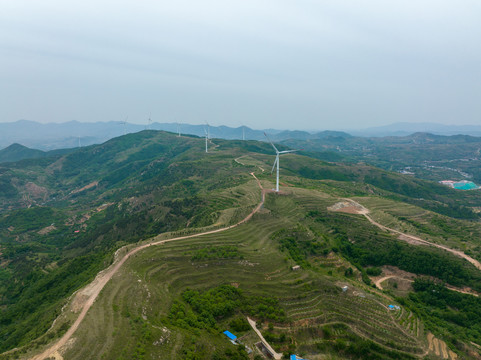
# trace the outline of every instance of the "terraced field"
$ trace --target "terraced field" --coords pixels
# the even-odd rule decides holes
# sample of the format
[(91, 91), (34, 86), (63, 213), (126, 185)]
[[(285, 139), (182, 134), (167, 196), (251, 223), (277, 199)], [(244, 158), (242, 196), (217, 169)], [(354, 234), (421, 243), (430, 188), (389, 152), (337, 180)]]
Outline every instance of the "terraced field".
[[(388, 304), (396, 304), (389, 296), (362, 283), (360, 273), (355, 271), (353, 277), (345, 277), (345, 271), (352, 265), (336, 251), (317, 254), (310, 259), (310, 265), (293, 272), (292, 267), (297, 264), (287, 251), (282, 251), (275, 235), (282, 229), (303, 228), (308, 238), (329, 242), (336, 230), (318, 225), (308, 214), (315, 212), (319, 218), (329, 217), (339, 222), (355, 221), (361, 236), (377, 234), (378, 228), (359, 215), (333, 213), (327, 209), (341, 200), (338, 194), (322, 191), (322, 183), (316, 189), (284, 186), (280, 195), (267, 192), (264, 206), (247, 222), (222, 232), (194, 236), (199, 232), (236, 224), (250, 213), (261, 199), (258, 182), (254, 179), (236, 187), (213, 190), (209, 193), (212, 200), (225, 210), (211, 215), (218, 220), (207, 228), (189, 228), (173, 233), (162, 234), (147, 241), (161, 241), (180, 236), (195, 235), (189, 238), (147, 247), (131, 256), (106, 285), (70, 341), (55, 356), (59, 359), (188, 359), (193, 353), (204, 354), (198, 358), (211, 358), (215, 351), (233, 351), (234, 347), (223, 336), (222, 331), (230, 328), (229, 319), (219, 319), (216, 329), (187, 329), (174, 325), (169, 315), (173, 305), (187, 289), (203, 291), (227, 284), (239, 288), (247, 298), (264, 297), (275, 298), (286, 316), (286, 320), (258, 322), (258, 326), (277, 352), (295, 352), (310, 359), (338, 358), (339, 347), (346, 346), (341, 352), (359, 342), (371, 347), (371, 353), (381, 358), (412, 359), (426, 355), (437, 356), (436, 352), (429, 348), (422, 322), (411, 312), (402, 307), (398, 310), (388, 310)], [(374, 218), (385, 225), (407, 232), (422, 233), (420, 229), (407, 220), (423, 221), (432, 214), (410, 205), (402, 205), (393, 209), (394, 201), (365, 197), (353, 198), (370, 209)], [(238, 164), (256, 172), (263, 187), (268, 190), (273, 187), (272, 179), (263, 170), (266, 165), (256, 157), (236, 158)], [(231, 249), (237, 249), (232, 257), (195, 258), (206, 249)], [(238, 331), (244, 345), (260, 354), (255, 345), (259, 340), (252, 330)], [(65, 327), (74, 321), (77, 309), (68, 307), (55, 325), (55, 329)], [(237, 312), (236, 316), (245, 317), (245, 313)], [(346, 292), (340, 288), (345, 285), (349, 286)], [(292, 178), (288, 178), (287, 183), (296, 181)], [(118, 256), (123, 256), (128, 248)]]
[[(358, 288), (355, 282), (349, 284), (350, 291), (343, 293), (340, 287), (338, 272), (328, 278), (322, 268), (292, 271), (293, 261), (280, 251), (278, 243), (271, 236), (280, 229), (296, 225), (305, 215), (306, 209), (325, 209), (335, 199), (325, 194), (308, 190), (291, 188), (283, 195), (268, 194), (264, 208), (247, 223), (223, 232), (181, 240), (147, 248), (131, 257), (107, 284), (70, 342), (62, 352), (65, 359), (143, 359), (148, 353), (150, 358), (169, 359), (184, 358), (187, 350), (205, 351), (233, 347), (224, 338), (220, 331), (229, 325), (221, 321), (218, 331), (197, 331), (193, 333), (171, 325), (168, 315), (173, 302), (188, 288), (202, 291), (223, 284), (230, 284), (240, 289), (248, 296), (276, 297), (287, 316), (287, 322), (276, 323), (274, 333), (285, 334), (293, 340), (298, 350), (313, 360), (333, 353), (331, 348), (319, 350), (332, 339), (322, 336), (321, 327), (329, 326), (334, 329), (334, 337), (348, 336), (371, 340), (388, 350), (418, 356), (425, 353), (422, 326), (412, 314), (407, 318), (387, 310), (387, 300), (364, 288)], [(194, 254), (204, 248), (233, 246), (238, 249), (239, 257), (234, 259), (192, 260)], [(244, 344), (255, 350), (256, 337), (248, 332), (243, 334)], [(277, 351), (287, 351), (286, 344), (272, 344)], [(268, 323), (261, 324), (262, 331), (268, 331)], [(319, 336), (304, 336), (318, 331)], [(230, 198), (224, 194), (226, 201)]]
[[(450, 248), (463, 250), (476, 256), (479, 261), (481, 258), (481, 243), (480, 238), (481, 234), (479, 225), (475, 222), (449, 218), (427, 211), (415, 206), (403, 203), (377, 197), (356, 197), (352, 199), (369, 208), (372, 219), (384, 225), (405, 233), (420, 236), (427, 240), (450, 247)], [(467, 237), (471, 240), (468, 245), (466, 242)]]

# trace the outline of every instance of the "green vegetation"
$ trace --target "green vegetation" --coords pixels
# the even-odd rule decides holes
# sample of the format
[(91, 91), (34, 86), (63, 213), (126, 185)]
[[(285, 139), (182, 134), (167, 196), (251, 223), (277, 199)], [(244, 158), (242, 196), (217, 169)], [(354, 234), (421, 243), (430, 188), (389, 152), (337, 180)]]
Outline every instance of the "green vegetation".
[[(189, 305), (191, 309), (179, 301), (174, 302), (169, 314), (169, 318), (174, 325), (185, 328), (211, 329), (217, 329), (217, 321), (230, 317), (238, 311), (242, 311), (261, 320), (272, 320), (280, 322), (285, 321), (285, 315), (283, 310), (279, 307), (278, 300), (274, 298), (257, 296), (253, 297), (246, 297), (241, 290), (229, 285), (222, 285), (202, 293), (194, 290), (185, 290), (182, 294), (182, 300)], [(237, 328), (243, 324), (237, 322)]]
[[(425, 328), (444, 340), (461, 356), (467, 355), (470, 341), (480, 342), (476, 297), (450, 292), (436, 283), (417, 281), (413, 285), (415, 292), (404, 298), (392, 299), (389, 291), (380, 296), (368, 276), (382, 276), (382, 266), (389, 265), (456, 286), (481, 290), (481, 273), (465, 261), (441, 249), (408, 244), (370, 224), (363, 216), (327, 210), (345, 197), (353, 197), (371, 210), (372, 217), (382, 224), (459, 249), (481, 259), (481, 227), (475, 220), (479, 216), (471, 209), (481, 204), (479, 194), (468, 196), (436, 184), (384, 171), (362, 164), (334, 164), (296, 155), (283, 156), (282, 194), (267, 193), (263, 208), (247, 222), (223, 231), (148, 247), (132, 256), (106, 285), (80, 326), (64, 357), (70, 359), (100, 358), (105, 359), (248, 359), (244, 346), (233, 346), (221, 332), (229, 329), (259, 356), (254, 344), (259, 340), (245, 318), (253, 318), (261, 331), (277, 352), (357, 359), (413, 359), (426, 353)], [(68, 297), (111, 263), (116, 250), (159, 235), (160, 240), (233, 225), (248, 215), (261, 199), (260, 189), (250, 172), (254, 172), (266, 190), (272, 188), (273, 178), (265, 171), (273, 161), (268, 143), (217, 141), (209, 154), (202, 153), (203, 140), (192, 137), (179, 138), (163, 132), (143, 131), (63, 155), (1, 165), (0, 182), (8, 184), (0, 214), (0, 351), (22, 347), (4, 358), (31, 355), (65, 332), (77, 316), (69, 307), (60, 312)], [(398, 312), (388, 311), (387, 304), (397, 303), (403, 306)], [(348, 292), (340, 289), (348, 284)]]
[(272, 239), (279, 242), (281, 251), (287, 251), (292, 259), (298, 264), (303, 267), (306, 268), (310, 267), (309, 257), (322, 254), (326, 255), (328, 252), (328, 248), (325, 243), (311, 235), (308, 234), (307, 229), (303, 228), (299, 223), (296, 228), (288, 229), (282, 229), (273, 234)]
[(208, 260), (217, 259), (233, 259), (237, 258), (242, 259), (243, 257), (239, 252), (237, 248), (233, 246), (218, 246), (216, 247), (209, 247), (200, 249), (194, 252), (191, 258), (192, 261)]
[[(481, 273), (472, 265), (465, 260), (454, 256), (443, 250), (424, 246), (413, 246), (398, 240), (394, 236), (384, 233), (379, 233), (377, 228), (366, 224), (363, 220), (354, 215), (340, 214), (322, 214), (317, 211), (311, 211), (307, 214), (317, 222), (334, 230), (336, 244), (341, 253), (362, 271), (369, 266), (379, 267), (385, 265), (393, 265), (412, 273), (433, 276), (455, 286), (467, 286), (481, 290)], [(375, 273), (379, 274), (379, 270), (369, 268), (365, 270), (368, 275), (375, 276)], [(342, 226), (349, 221), (350, 227)]]
[(463, 351), (463, 346), (462, 341), (473, 341), (479, 343), (481, 340), (481, 299), (472, 295), (465, 294), (447, 289), (443, 284), (437, 283), (425, 278), (419, 278), (412, 284), (416, 293), (411, 293), (407, 299), (400, 300), (410, 307), (420, 315), (433, 330), (440, 334), (454, 346)]
[[(418, 178), (436, 181), (449, 179), (454, 180), (463, 180), (467, 179), (460, 173), (466, 173), (470, 175), (475, 183), (481, 183), (481, 160), (479, 156), (479, 149), (481, 145), (481, 138), (462, 135), (448, 136), (442, 136), (424, 133), (417, 133), (409, 136), (391, 137), (375, 137), (371, 138), (347, 136), (341, 137), (330, 136), (318, 139), (306, 140), (288, 140), (281, 142), (293, 148), (302, 148), (320, 157), (323, 154), (331, 152), (338, 156), (338, 159), (326, 160), (331, 161), (355, 162), (360, 161), (391, 171), (398, 171), (406, 168)], [(470, 198), (466, 194), (462, 194), (462, 198)]]
[[(4, 309), (0, 314), (0, 352), (30, 342), (49, 328), (69, 295), (94, 277), (96, 273), (110, 263), (114, 251), (119, 247), (163, 232), (212, 225), (227, 209), (238, 208), (231, 216), (234, 221), (252, 206), (251, 199), (237, 198), (222, 191), (228, 182), (232, 188), (241, 187), (249, 180), (249, 175), (239, 169), (232, 168), (231, 156), (212, 154), (208, 161), (200, 159), (194, 145), (203, 141), (192, 138), (185, 140), (159, 132), (147, 131), (112, 140), (102, 145), (87, 147), (63, 156), (32, 161), (26, 160), (8, 165), (9, 181), (17, 184), (16, 191), (25, 194), (36, 191), (27, 197), (34, 207), (0, 213), (0, 249), (3, 265), (0, 269), (0, 305)], [(1, 205), (21, 207), (23, 200), (13, 198)]]

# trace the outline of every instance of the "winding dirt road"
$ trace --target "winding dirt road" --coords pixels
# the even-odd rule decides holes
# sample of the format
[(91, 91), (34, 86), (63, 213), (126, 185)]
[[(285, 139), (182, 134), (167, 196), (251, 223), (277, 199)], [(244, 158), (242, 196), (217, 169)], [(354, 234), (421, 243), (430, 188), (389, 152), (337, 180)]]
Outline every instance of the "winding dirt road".
[(264, 203), (265, 199), (265, 191), (261, 183), (254, 173), (250, 173), (255, 179), (258, 185), (261, 190), (262, 196), (261, 200), (254, 210), (242, 220), (233, 225), (218, 229), (195, 234), (157, 241), (139, 246), (131, 250), (118, 261), (115, 261), (111, 266), (99, 273), (92, 283), (86, 286), (89, 290), (89, 295), (79, 315), (74, 323), (60, 339), (54, 344), (39, 354), (31, 358), (31, 360), (43, 360), (48, 358), (57, 356), (59, 349), (69, 341), (85, 317), (88, 311), (94, 303), (101, 291), (112, 277), (131, 256), (142, 250), (151, 246), (159, 245), (168, 242), (186, 239), (222, 232), (236, 227), (250, 220), (254, 214), (260, 210)]
[(481, 263), (463, 252), (459, 250), (456, 250), (446, 246), (430, 242), (414, 235), (410, 235), (383, 225), (377, 222), (369, 215), (370, 211), (362, 205), (355, 201), (349, 198), (343, 198), (342, 201), (337, 203), (332, 206), (328, 207), (328, 210), (335, 211), (344, 212), (363, 215), (370, 223), (385, 231), (399, 235), (399, 239), (415, 245), (426, 245), (442, 249), (451, 253), (458, 257), (463, 258), (475, 266), (479, 270), (481, 270)]
[(430, 246), (442, 249), (451, 253), (461, 258), (463, 258), (475, 266), (479, 270), (481, 270), (481, 264), (480, 262), (461, 251), (450, 248), (446, 246), (430, 242), (413, 235), (409, 235), (394, 229), (390, 228), (378, 223), (370, 217), (368, 213), (363, 212), (362, 215), (364, 215), (369, 222), (383, 230), (394, 233), (399, 235), (399, 239), (416, 244), (421, 244)]

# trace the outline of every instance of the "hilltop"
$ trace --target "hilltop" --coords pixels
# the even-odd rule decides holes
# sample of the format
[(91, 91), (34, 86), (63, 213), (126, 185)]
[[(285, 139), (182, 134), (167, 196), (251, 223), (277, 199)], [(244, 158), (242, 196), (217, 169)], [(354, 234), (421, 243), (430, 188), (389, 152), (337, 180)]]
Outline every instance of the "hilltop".
[[(478, 349), (481, 314), (478, 297), (481, 273), (476, 264), (481, 258), (481, 227), (476, 209), (481, 207), (481, 194), (461, 193), (438, 184), (386, 171), (366, 164), (326, 162), (299, 153), (281, 156), (281, 194), (272, 192), (274, 178), (268, 173), (274, 159), (270, 144), (254, 141), (211, 140), (209, 153), (204, 153), (204, 139), (151, 130), (114, 138), (102, 144), (81, 148), (72, 153), (2, 164), (0, 174), (3, 189), (0, 216), (1, 253), (0, 288), (2, 311), (0, 319), (1, 351), (19, 349), (3, 354), (0, 358), (28, 358), (40, 353), (65, 335), (71, 340), (54, 355), (69, 359), (102, 358), (249, 359), (243, 347), (231, 345), (222, 333), (226, 329), (242, 337), (241, 341), (260, 356), (255, 344), (260, 340), (245, 318), (253, 318), (267, 342), (279, 353), (296, 353), (312, 360), (323, 357), (397, 359), (470, 357)], [(68, 332), (83, 309), (89, 309), (75, 333)]]

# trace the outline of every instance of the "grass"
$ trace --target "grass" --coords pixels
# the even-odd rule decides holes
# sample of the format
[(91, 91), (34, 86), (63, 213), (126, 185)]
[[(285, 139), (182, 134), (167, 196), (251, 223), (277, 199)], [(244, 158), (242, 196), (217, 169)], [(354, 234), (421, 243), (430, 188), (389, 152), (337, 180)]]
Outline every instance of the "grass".
[[(466, 248), (474, 253), (480, 250), (476, 241), (465, 243), (469, 237), (481, 235), (480, 227), (476, 223), (443, 217), (412, 205), (367, 195), (372, 188), (364, 184), (347, 181), (304, 179), (282, 167), (281, 173), (282, 195), (268, 194), (264, 208), (247, 223), (224, 232), (173, 242), (149, 248), (133, 256), (106, 286), (85, 319), (64, 355), (66, 359), (100, 358), (105, 359), (136, 359), (159, 358), (179, 359), (210, 358), (219, 351), (223, 353), (236, 350), (220, 332), (230, 328), (230, 319), (219, 319), (216, 329), (188, 329), (175, 326), (168, 316), (174, 301), (182, 301), (182, 294), (187, 288), (203, 291), (226, 284), (238, 287), (246, 297), (275, 297), (287, 316), (287, 320), (259, 324), (263, 333), (271, 333), (274, 347), (281, 352), (302, 352), (307, 358), (353, 356), (361, 348), (375, 358), (408, 358), (421, 354), (425, 350), (423, 325), (413, 313), (403, 307), (398, 313), (386, 309), (393, 300), (361, 282), (363, 268), (355, 269), (353, 275), (345, 278), (345, 270), (352, 267), (336, 248), (338, 230), (356, 228), (349, 234), (352, 244), (362, 237), (377, 237), (379, 230), (360, 216), (328, 212), (327, 208), (345, 197), (352, 197), (372, 211), (373, 218), (385, 225), (407, 232), (432, 237), (433, 241)], [(250, 154), (239, 159), (240, 164), (232, 160), (240, 155), (240, 150), (220, 147), (205, 156), (185, 161), (181, 172), (178, 164), (167, 169), (173, 179), (154, 195), (130, 192), (131, 198), (121, 200), (122, 209), (131, 212), (141, 203), (157, 204), (168, 193), (174, 207), (178, 205), (175, 201), (186, 191), (198, 192), (204, 202), (198, 220), (193, 215), (182, 229), (159, 235), (155, 239), (164, 239), (236, 223), (247, 215), (260, 200), (260, 192), (255, 181), (248, 173), (254, 170), (266, 189), (273, 188), (275, 179), (269, 172), (272, 155)], [(303, 270), (291, 271), (296, 264), (290, 251), (281, 251), (278, 239), (273, 235), (283, 230), (301, 229), (300, 241), (316, 239), (325, 251), (306, 255)], [(235, 256), (214, 256), (193, 260), (193, 256), (201, 249), (229, 249), (236, 248)], [(139, 152), (128, 147), (114, 159), (121, 162), (137, 158)], [(64, 329), (75, 317), (67, 311), (53, 330)], [(245, 343), (252, 349), (257, 339), (250, 330), (242, 334)], [(288, 154), (282, 163), (308, 161)], [(154, 222), (162, 223), (162, 207), (152, 214)], [(306, 215), (315, 211), (322, 224)], [(350, 290), (344, 294), (339, 288), (348, 283)], [(197, 173), (190, 168), (194, 165), (206, 173)], [(213, 167), (230, 165), (218, 173)], [(384, 234), (382, 240), (397, 240)], [(237, 309), (236, 317), (246, 316)], [(148, 171), (155, 171), (154, 162)], [(110, 195), (109, 190), (104, 193), (108, 200)], [(181, 182), (176, 177), (184, 176)]]
[(420, 236), (424, 239), (456, 249), (460, 249), (475, 258), (481, 261), (481, 230), (479, 223), (475, 222), (451, 218), (430, 212), (412, 205), (378, 197), (354, 197), (353, 199), (357, 201), (369, 209), (374, 220), (384, 225), (406, 233)]
[[(126, 359), (161, 358), (180, 359), (187, 358), (193, 348), (207, 358), (211, 357), (214, 349), (228, 349), (233, 346), (225, 340), (220, 331), (229, 328), (228, 321), (220, 321), (218, 330), (210, 331), (200, 330), (190, 331), (172, 326), (167, 316), (173, 301), (180, 298), (181, 293), (188, 288), (202, 291), (223, 284), (234, 284), (248, 296), (268, 296), (278, 298), (287, 315), (287, 322), (275, 324), (278, 335), (286, 334), (287, 342), (274, 345), (280, 351), (287, 351), (290, 340), (295, 342), (297, 348), (312, 355), (319, 353), (319, 348), (307, 334), (326, 324), (340, 324), (348, 329), (333, 335), (334, 339), (343, 337), (347, 331), (358, 339), (370, 340), (387, 349), (415, 354), (422, 352), (422, 342), (410, 327), (404, 327), (385, 307), (385, 301), (365, 290), (357, 289), (359, 293), (366, 293), (365, 297), (342, 293), (336, 282), (343, 276), (325, 277), (325, 270), (320, 267), (308, 270), (292, 271), (291, 267), (294, 263), (280, 251), (277, 243), (272, 240), (272, 234), (279, 229), (297, 224), (305, 209), (299, 208), (298, 202), (306, 203), (306, 208), (327, 204), (331, 199), (322, 194), (301, 189), (293, 189), (290, 196), (268, 195), (264, 210), (247, 223), (224, 232), (173, 242), (150, 248), (135, 255), (107, 285), (90, 311), (76, 334), (75, 340), (65, 354), (65, 358), (72, 359), (98, 358), (105, 359)], [(244, 259), (208, 259), (204, 261), (191, 261), (192, 252), (201, 247), (220, 247), (235, 246)], [(252, 348), (257, 338), (248, 332), (245, 336), (245, 344)], [(335, 357), (335, 351), (329, 348), (322, 350), (327, 356)], [(263, 323), (263, 331), (268, 331), (268, 323)]]

